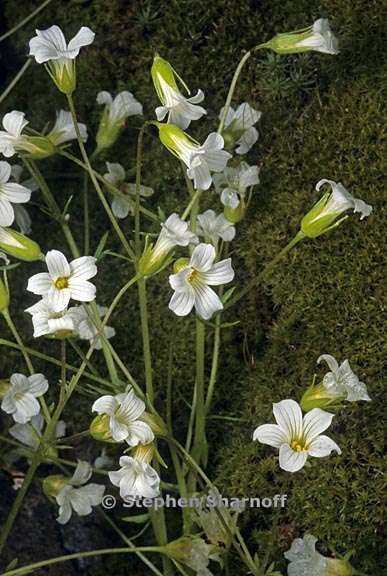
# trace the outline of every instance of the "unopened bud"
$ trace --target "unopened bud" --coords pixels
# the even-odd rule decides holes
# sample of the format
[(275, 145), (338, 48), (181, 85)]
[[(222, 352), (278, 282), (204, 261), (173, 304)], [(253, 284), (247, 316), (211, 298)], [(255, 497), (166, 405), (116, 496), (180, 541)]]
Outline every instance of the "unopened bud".
[(5, 285), (2, 279), (0, 277), (0, 312), (4, 312), (3, 311), (8, 309), (10, 299), (9, 298), (9, 294)]
[(95, 417), (91, 423), (89, 428), (91, 436), (96, 440), (111, 443), (116, 443), (112, 436), (110, 429), (110, 418), (108, 414), (103, 414)]
[(40, 260), (42, 256), (41, 249), (37, 243), (26, 236), (10, 228), (0, 228), (0, 248), (8, 254), (25, 261), (33, 261)]
[(50, 475), (43, 480), (43, 491), (45, 495), (49, 498), (55, 498), (58, 494), (61, 489), (67, 482), (66, 478), (62, 475)]

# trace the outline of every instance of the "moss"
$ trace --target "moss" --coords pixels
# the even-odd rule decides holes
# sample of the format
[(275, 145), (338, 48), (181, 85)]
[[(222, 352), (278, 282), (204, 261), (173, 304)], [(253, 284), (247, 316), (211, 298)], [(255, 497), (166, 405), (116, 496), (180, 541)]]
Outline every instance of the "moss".
[[(245, 417), (243, 425), (214, 419), (209, 426), (210, 472), (225, 494), (262, 496), (285, 492), (289, 498), (286, 511), (246, 512), (241, 518), (252, 545), (264, 553), (269, 545), (273, 559), (279, 559), (294, 537), (308, 531), (318, 536), (326, 553), (328, 544), (340, 552), (355, 548), (354, 564), (366, 573), (381, 574), (382, 494), (381, 467), (383, 405), (381, 375), (383, 356), (382, 290), (383, 226), (382, 186), (383, 156), (383, 106), (385, 99), (385, 71), (381, 57), (385, 39), (382, 3), (375, 0), (304, 0), (238, 1), (133, 2), (96, 0), (89, 2), (52, 3), (36, 20), (6, 42), (9, 79), (22, 63), (34, 26), (43, 28), (57, 22), (70, 37), (82, 23), (97, 31), (96, 42), (79, 57), (77, 101), (78, 113), (94, 135), (99, 116), (94, 100), (99, 89), (130, 89), (144, 105), (146, 116), (152, 116), (156, 102), (148, 70), (155, 50), (171, 61), (193, 89), (204, 88), (209, 120), (214, 126), (236, 63), (243, 51), (279, 32), (305, 26), (319, 16), (328, 16), (340, 39), (341, 53), (337, 58), (314, 54), (274, 60), (264, 53), (248, 62), (235, 95), (235, 103), (246, 99), (263, 111), (259, 140), (248, 160), (261, 166), (261, 180), (246, 218), (239, 226), (233, 252), (239, 285), (259, 271), (297, 231), (300, 219), (317, 198), (313, 185), (322, 177), (342, 181), (349, 190), (374, 206), (374, 214), (361, 224), (355, 215), (332, 234), (299, 245), (262, 285), (227, 315), (227, 321), (241, 320), (239, 325), (222, 333), (223, 351), (213, 413)], [(295, 476), (279, 471), (274, 449), (251, 443), (252, 429), (271, 419), (271, 403), (287, 397), (300, 398), (316, 370), (320, 377), (324, 372), (314, 364), (322, 352), (349, 359), (357, 374), (367, 383), (373, 402), (344, 408), (336, 415), (331, 434), (341, 447), (344, 455), (314, 462)], [(167, 315), (167, 271), (148, 283), (157, 402), (164, 406), (169, 334), (174, 333), (174, 377), (176, 432), (183, 437), (193, 383), (193, 323)], [(63, 102), (43, 68), (33, 65), (1, 109), (24, 109), (33, 126), (41, 128)], [(155, 187), (154, 207), (161, 206), (167, 213), (186, 201), (186, 193), (177, 162), (149, 136), (144, 166), (144, 183)], [(113, 322), (119, 336), (115, 340), (116, 349), (141, 383), (143, 379), (136, 293), (132, 290), (121, 305)], [(42, 163), (62, 207), (72, 193), (71, 222), (79, 239), (82, 233), (80, 179), (68, 179), (68, 164), (56, 159)], [(131, 272), (117, 258), (101, 261), (98, 288), (108, 301)], [(120, 141), (97, 166), (103, 171), (103, 160), (120, 161), (128, 168), (133, 167), (137, 121), (131, 119)], [(44, 249), (65, 247), (60, 235), (36, 206), (33, 221)], [(38, 266), (23, 266), (12, 273), (13, 311), (25, 305), (25, 295), (16, 290)], [(22, 2), (16, 13), (12, 0), (6, 0), (3, 8), (8, 28), (32, 10), (39, 2)], [(93, 241), (94, 247), (109, 224), (93, 196)], [(75, 427), (86, 421), (90, 402), (74, 402)], [(26, 318), (21, 313), (15, 314), (29, 344), (34, 345)], [(5, 372), (18, 365), (19, 356), (11, 351), (4, 360)], [(201, 139), (209, 124), (196, 123), (191, 132)], [(111, 232), (108, 244), (113, 251), (120, 248)], [(208, 204), (220, 206), (218, 199), (208, 193)], [(122, 224), (129, 235), (132, 222)], [(48, 348), (55, 354), (55, 342)]]

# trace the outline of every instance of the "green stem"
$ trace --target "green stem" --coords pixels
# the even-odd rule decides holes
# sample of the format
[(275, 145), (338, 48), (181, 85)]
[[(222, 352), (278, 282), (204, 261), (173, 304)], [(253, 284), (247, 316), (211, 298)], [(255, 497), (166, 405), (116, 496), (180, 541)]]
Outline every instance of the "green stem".
[(79, 146), (83, 160), (91, 180), (103, 206), (116, 233), (130, 258), (134, 259), (134, 254), (111, 209), (99, 184), (94, 171), (90, 163), (80, 132), (73, 100), (72, 95), (68, 93), (67, 98), (75, 129)]
[[(185, 220), (190, 214), (194, 207), (198, 205), (198, 201), (200, 198), (202, 190), (197, 189), (193, 195), (182, 216), (182, 220)], [(197, 216), (197, 211), (196, 214)]]
[(83, 172), (83, 198), (84, 220), (84, 255), (88, 255), (90, 250), (90, 229), (89, 206), (88, 181), (88, 176), (87, 172)]
[(147, 303), (146, 286), (146, 282), (144, 278), (139, 278), (137, 283), (138, 287), (138, 292), (140, 312), (142, 336), (143, 345), (144, 365), (145, 375), (146, 393), (151, 403), (153, 404), (154, 398), (153, 384), (152, 361), (150, 343)]
[(221, 313), (216, 318), (215, 322), (216, 324), (214, 335), (214, 339), (211, 371), (207, 393), (205, 404), (205, 412), (208, 416), (210, 410), (216, 382), (219, 362), (220, 343), (221, 323)]
[[(1, 95), (0, 98), (0, 104), (4, 101), (22, 77), (32, 63), (32, 58), (28, 58), (24, 64), (18, 72), (4, 91)], [(1, 37), (0, 40), (1, 42)]]
[(56, 557), (31, 564), (30, 565), (5, 572), (2, 576), (19, 576), (29, 574), (39, 568), (41, 568), (55, 564), (77, 559), (97, 556), (119, 554), (125, 554), (139, 552), (150, 553), (148, 552), (162, 553), (163, 551), (162, 547), (154, 546), (148, 546), (150, 547), (120, 548), (112, 548), (95, 550), (75, 553)]
[(65, 220), (59, 207), (45, 179), (36, 165), (36, 163), (31, 160), (22, 159), (34, 179), (36, 180), (43, 195), (48, 208), (50, 211), (54, 219), (59, 222), (73, 257), (77, 259), (81, 255), (76, 242), (69, 226)]
[(44, 8), (50, 4), (52, 0), (45, 0), (43, 3), (38, 6), (35, 10), (28, 14), (28, 16), (22, 20), (17, 24), (1, 36), (0, 37), (0, 42), (1, 42), (10, 36), (21, 28), (30, 21), (41, 12)]
[[(105, 335), (103, 329), (101, 332), (100, 340), (107, 367), (108, 368), (109, 376), (115, 388), (119, 388), (119, 380), (115, 364), (110, 350), (108, 341)], [(102, 323), (99, 314), (98, 308), (95, 302), (90, 303), (90, 309), (92, 313), (92, 321), (98, 330), (100, 328)]]
[(194, 439), (192, 453), (192, 457), (200, 464), (206, 444), (205, 431), (205, 402), (204, 379), (205, 344), (205, 324), (196, 317), (196, 414)]
[(224, 309), (227, 309), (235, 304), (242, 298), (258, 285), (259, 282), (267, 275), (268, 275), (280, 260), (298, 243), (305, 238), (304, 234), (300, 230), (295, 237), (272, 259), (258, 275), (254, 278), (237, 294), (225, 305)]

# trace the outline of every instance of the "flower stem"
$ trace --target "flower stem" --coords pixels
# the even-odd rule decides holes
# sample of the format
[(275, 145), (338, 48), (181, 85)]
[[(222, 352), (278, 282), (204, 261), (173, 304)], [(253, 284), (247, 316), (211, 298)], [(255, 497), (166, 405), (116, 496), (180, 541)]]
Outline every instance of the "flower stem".
[(224, 309), (227, 309), (235, 304), (242, 298), (252, 290), (264, 277), (268, 275), (280, 260), (297, 244), (306, 237), (300, 230), (295, 237), (272, 259), (258, 275), (254, 278), (237, 294), (225, 305)]
[[(15, 76), (7, 87), (0, 96), (0, 104), (4, 101), (16, 85), (32, 63), (32, 59), (28, 58), (24, 64)], [(0, 40), (1, 42), (1, 37)]]
[[(205, 427), (205, 402), (204, 379), (205, 345), (205, 325), (200, 319), (196, 318), (196, 405), (194, 438), (192, 452), (192, 457), (200, 464), (206, 446)], [(190, 492), (194, 492), (195, 488), (192, 481), (190, 484)]]
[(75, 129), (79, 146), (84, 163), (94, 187), (106, 212), (113, 227), (116, 233), (130, 258), (133, 259), (135, 255), (119, 225), (100, 186), (90, 162), (83, 142), (81, 136), (73, 100), (72, 95), (68, 93), (67, 98)]
[(41, 4), (25, 18), (16, 24), (16, 25), (1, 36), (0, 37), (0, 42), (1, 42), (10, 36), (21, 28), (41, 12), (44, 8), (50, 4), (52, 0), (46, 0)]

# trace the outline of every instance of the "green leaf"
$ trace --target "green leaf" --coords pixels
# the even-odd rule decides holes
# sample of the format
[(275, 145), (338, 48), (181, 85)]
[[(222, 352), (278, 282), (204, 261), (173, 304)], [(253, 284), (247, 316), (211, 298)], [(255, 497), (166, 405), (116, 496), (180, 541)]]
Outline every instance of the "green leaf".
[(149, 514), (141, 514), (139, 515), (123, 517), (119, 519), (121, 520), (128, 523), (141, 524), (145, 523), (150, 519)]

